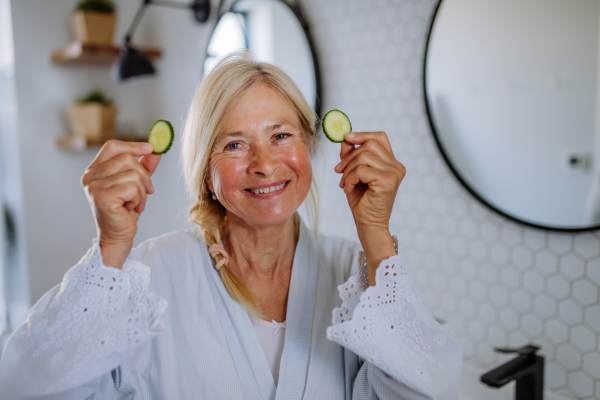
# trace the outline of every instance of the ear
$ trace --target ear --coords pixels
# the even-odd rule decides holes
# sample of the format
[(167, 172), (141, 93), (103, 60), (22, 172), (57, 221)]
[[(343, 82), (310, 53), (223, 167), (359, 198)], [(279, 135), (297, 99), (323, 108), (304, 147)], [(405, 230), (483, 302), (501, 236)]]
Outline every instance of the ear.
[(207, 179), (207, 185), (210, 191), (214, 193), (214, 186), (212, 181), (209, 176)]

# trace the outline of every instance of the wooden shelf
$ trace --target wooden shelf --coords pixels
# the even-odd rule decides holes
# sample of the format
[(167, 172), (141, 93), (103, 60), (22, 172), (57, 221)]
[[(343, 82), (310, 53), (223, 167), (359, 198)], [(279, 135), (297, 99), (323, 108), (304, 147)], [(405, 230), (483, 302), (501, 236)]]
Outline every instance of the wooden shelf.
[[(56, 143), (59, 148), (70, 151), (79, 151), (79, 152), (101, 147), (106, 141), (87, 141), (86, 138), (69, 135), (67, 136), (61, 137), (56, 140)], [(123, 141), (138, 142), (147, 142), (147, 136), (115, 136), (114, 139)]]
[[(75, 41), (52, 53), (51, 58), (52, 62), (58, 64), (98, 64), (102, 65), (111, 64), (120, 57), (121, 47), (115, 46), (100, 46), (87, 44), (77, 41)], [(160, 49), (152, 48), (136, 48), (138, 52), (150, 58), (157, 58), (161, 57), (162, 53)]]

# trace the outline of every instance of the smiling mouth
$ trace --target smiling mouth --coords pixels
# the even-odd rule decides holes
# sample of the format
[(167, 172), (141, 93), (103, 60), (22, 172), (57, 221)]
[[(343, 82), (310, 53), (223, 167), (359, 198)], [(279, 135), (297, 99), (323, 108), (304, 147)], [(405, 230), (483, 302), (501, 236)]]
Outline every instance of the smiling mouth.
[(275, 192), (282, 189), (286, 186), (289, 181), (278, 185), (257, 189), (245, 189), (248, 191), (255, 194), (265, 194)]

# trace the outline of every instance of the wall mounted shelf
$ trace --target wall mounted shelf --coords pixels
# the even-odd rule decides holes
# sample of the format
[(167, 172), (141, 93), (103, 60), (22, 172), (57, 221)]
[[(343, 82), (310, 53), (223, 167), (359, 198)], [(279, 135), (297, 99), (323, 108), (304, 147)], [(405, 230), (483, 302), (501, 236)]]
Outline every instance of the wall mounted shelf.
[[(100, 46), (87, 44), (77, 41), (75, 41), (52, 53), (51, 58), (52, 62), (56, 64), (95, 64), (106, 65), (111, 64), (120, 57), (121, 47), (115, 46)], [(151, 48), (136, 48), (139, 52), (150, 58), (157, 58), (161, 57), (162, 53), (161, 49)]]
[[(101, 147), (107, 140), (99, 141), (89, 141), (82, 137), (75, 136), (69, 135), (71, 136), (66, 136), (56, 139), (56, 144), (59, 148), (70, 151), (82, 152), (85, 151)], [(147, 136), (129, 136), (117, 136), (113, 138), (117, 140), (133, 142), (147, 142)]]

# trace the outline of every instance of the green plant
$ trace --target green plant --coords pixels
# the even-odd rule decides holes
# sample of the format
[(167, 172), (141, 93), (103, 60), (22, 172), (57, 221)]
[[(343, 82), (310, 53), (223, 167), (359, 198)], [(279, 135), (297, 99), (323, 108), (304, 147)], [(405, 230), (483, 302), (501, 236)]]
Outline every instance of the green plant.
[(111, 14), (115, 12), (116, 8), (114, 3), (110, 0), (80, 0), (76, 6), (75, 11), (87, 11), (105, 13), (109, 13)]
[(82, 104), (97, 103), (104, 105), (111, 105), (112, 101), (106, 98), (103, 93), (99, 90), (94, 90), (90, 92), (85, 96), (80, 98), (76, 101), (78, 104)]

